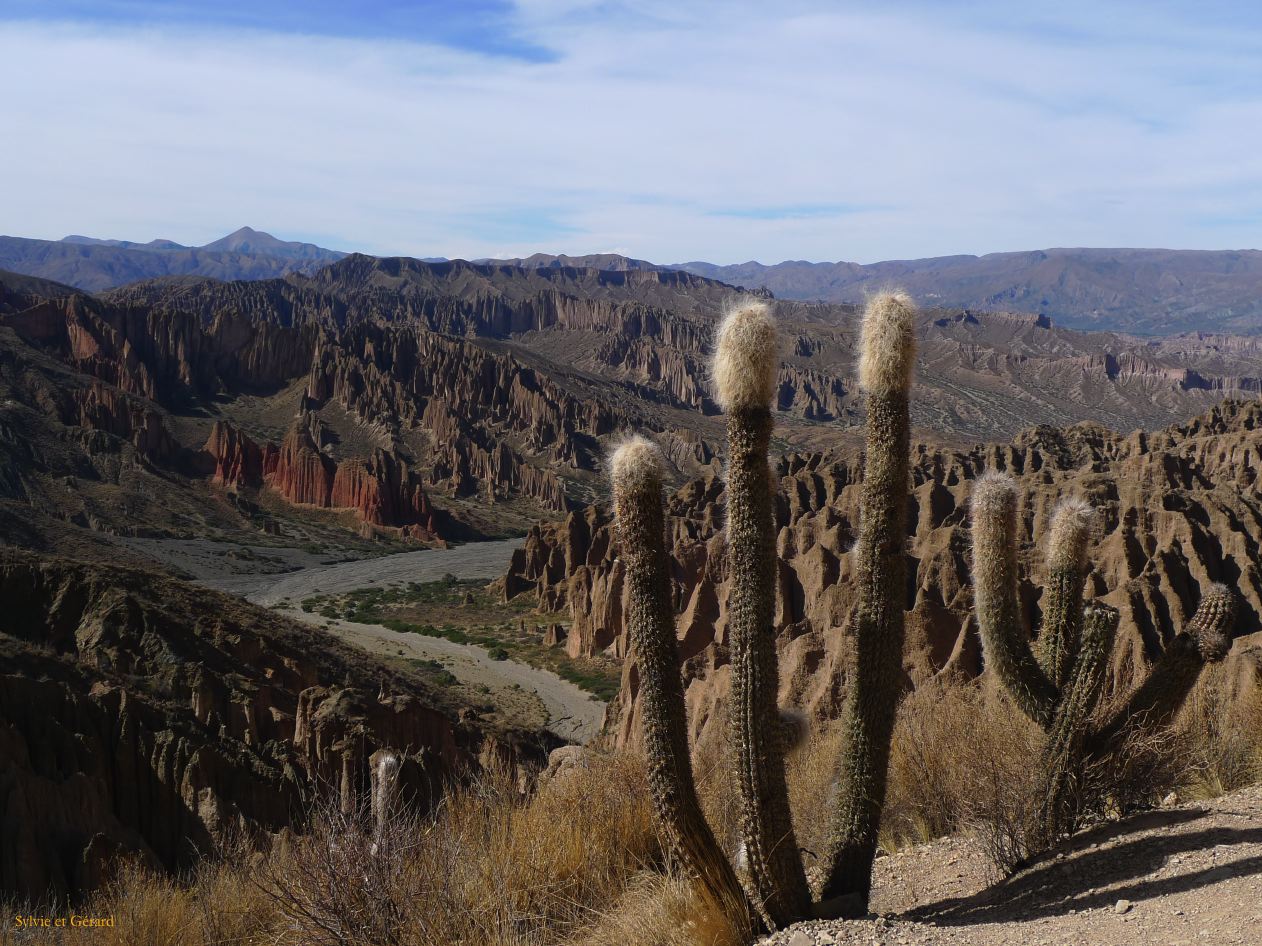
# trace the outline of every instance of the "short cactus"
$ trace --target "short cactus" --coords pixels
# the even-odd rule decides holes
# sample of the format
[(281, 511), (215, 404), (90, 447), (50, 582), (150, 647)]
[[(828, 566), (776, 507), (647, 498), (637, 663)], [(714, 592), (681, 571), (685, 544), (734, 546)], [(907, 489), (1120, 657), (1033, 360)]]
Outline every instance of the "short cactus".
[(732, 915), (752, 918), (743, 889), (701, 811), (692, 771), (665, 548), (662, 497), (662, 459), (656, 447), (639, 436), (618, 447), (611, 460), (615, 522), (627, 579), (631, 644), (640, 678), (641, 712), (650, 788), (657, 818), (673, 857), (684, 871), (701, 880), (716, 902), (727, 907)]
[(1042, 769), (1044, 788), (1035, 824), (1030, 826), (1030, 847), (1043, 848), (1075, 827), (1079, 814), (1076, 807), (1077, 789), (1086, 760), (1114, 750), (1119, 739), (1138, 728), (1168, 724), (1186, 697), (1205, 663), (1224, 656), (1235, 600), (1223, 585), (1210, 586), (1188, 630), (1174, 639), (1155, 668), (1120, 710), (1093, 731), (1088, 724), (1100, 696), (1119, 618), (1118, 611), (1098, 601), (1084, 605), (1083, 597), (1094, 514), (1080, 499), (1063, 502), (1053, 514), (1048, 535), (1047, 559), (1049, 578), (1044, 597), (1044, 624), (1039, 636), (1039, 655), (1036, 659), (1018, 609), (1017, 494), (1013, 480), (1004, 474), (988, 473), (975, 484), (972, 503), (975, 607), (987, 663), (1024, 713), (1049, 733)]
[(399, 756), (389, 749), (375, 751), (369, 760), (370, 766), (371, 794), (370, 801), (374, 835), (372, 850), (373, 855), (379, 853), (384, 840), (390, 817), (396, 809), (399, 789), (400, 763)]

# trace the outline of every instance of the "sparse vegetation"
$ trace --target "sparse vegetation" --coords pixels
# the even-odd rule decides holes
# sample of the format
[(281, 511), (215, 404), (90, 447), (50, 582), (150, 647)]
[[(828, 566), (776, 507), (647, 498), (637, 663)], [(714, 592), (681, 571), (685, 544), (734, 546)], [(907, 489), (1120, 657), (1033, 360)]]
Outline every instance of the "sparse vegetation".
[[(366, 795), (349, 814), (326, 798), (311, 811), (307, 831), (282, 841), (233, 844), (185, 877), (170, 878), (128, 863), (77, 911), (116, 918), (115, 928), (91, 931), (92, 942), (115, 946), (206, 946), (234, 942), (273, 946), (295, 943), (336, 946), (430, 946), (437, 943), (512, 946), (735, 946), (743, 935), (700, 889), (670, 867), (658, 836), (643, 764), (636, 756), (594, 754), (526, 795), (511, 770), (498, 765), (450, 791), (436, 811), (424, 817), (398, 808), (378, 839)], [(1037, 799), (1037, 773), (1026, 761), (1041, 747), (1042, 734), (1003, 692), (982, 682), (925, 682), (903, 701), (898, 711), (880, 845), (889, 853), (951, 833), (975, 836), (1002, 875), (1028, 855), (1023, 832)], [(1220, 683), (1207, 674), (1161, 746), (1162, 758), (1181, 762), (1161, 768), (1162, 778), (1138, 786), (1146, 804), (1157, 804), (1169, 790), (1195, 799), (1262, 778), (1262, 699), (1242, 700), (1224, 715)], [(786, 756), (787, 786), (799, 841), (806, 850), (819, 853), (826, 841), (841, 741), (837, 728), (819, 729)], [(695, 759), (701, 804), (728, 856), (734, 855), (739, 815), (731, 786), (730, 746), (715, 739)], [(6, 926), (0, 930), (0, 945), (84, 941), (67, 933), (61, 941), (45, 930), (33, 939)], [(1099, 817), (1118, 812), (1101, 793), (1095, 805)], [(7, 904), (6, 915), (42, 911), (29, 904)], [(808, 872), (817, 873), (820, 860), (807, 854)], [(388, 856), (370, 855), (374, 839)]]
[(530, 604), (524, 597), (508, 602), (501, 601), (480, 580), (464, 580), (448, 575), (434, 581), (357, 589), (343, 594), (310, 596), (300, 603), (302, 610), (329, 618), (380, 625), (401, 633), (411, 633), (481, 647), (495, 660), (512, 660), (548, 670), (606, 702), (616, 696), (621, 682), (621, 668), (615, 660), (606, 657), (572, 658), (563, 649), (544, 647), (538, 623), (554, 623), (558, 616), (530, 614)]

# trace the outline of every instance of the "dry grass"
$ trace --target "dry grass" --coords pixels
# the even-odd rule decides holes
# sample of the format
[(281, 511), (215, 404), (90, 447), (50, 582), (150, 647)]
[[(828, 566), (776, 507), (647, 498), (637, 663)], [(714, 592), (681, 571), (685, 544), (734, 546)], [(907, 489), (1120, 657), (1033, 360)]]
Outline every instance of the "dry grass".
[(626, 755), (597, 757), (586, 767), (564, 772), (530, 797), (520, 795), (512, 772), (497, 769), (451, 791), (435, 814), (426, 818), (397, 814), (380, 837), (375, 836), (368, 804), (345, 814), (330, 800), (311, 812), (309, 831), (276, 839), (261, 850), (239, 844), (195, 876), (176, 880), (129, 866), (77, 912), (116, 918), (113, 930), (0, 932), (0, 945), (55, 942), (139, 946), (204, 946), (251, 943), (260, 946), (579, 946), (624, 942), (678, 946), (735, 946), (740, 938), (688, 883), (665, 872), (640, 761)]
[[(367, 807), (345, 814), (329, 803), (312, 812), (310, 830), (255, 848), (241, 843), (190, 877), (171, 879), (129, 865), (76, 912), (116, 918), (110, 929), (23, 932), (0, 926), (0, 945), (90, 942), (107, 946), (292, 946), (577, 946), (734, 946), (742, 940), (716, 907), (664, 865), (640, 760), (626, 755), (612, 755), (563, 772), (533, 794), (522, 796), (512, 772), (494, 769), (450, 792), (437, 812), (425, 818), (398, 813), (380, 838), (376, 837)], [(1002, 872), (1026, 858), (1026, 828), (1034, 811), (1042, 735), (1001, 692), (982, 683), (942, 685), (929, 681), (903, 701), (898, 712), (881, 844), (889, 852), (952, 833), (972, 833)], [(1230, 701), (1222, 677), (1208, 672), (1173, 729), (1129, 745), (1113, 764), (1091, 769), (1082, 801), (1086, 818), (1107, 817), (1135, 806), (1155, 804), (1173, 787), (1186, 799), (1216, 795), (1262, 779), (1262, 694)], [(788, 754), (788, 781), (796, 829), (808, 868), (817, 868), (832, 810), (841, 735), (835, 726), (822, 728)], [(707, 815), (729, 854), (737, 853), (736, 811), (724, 738), (717, 737), (697, 750), (698, 783)], [(5, 906), (10, 914), (40, 911)]]
[(1262, 688), (1256, 687), (1248, 694), (1232, 699), (1224, 667), (1215, 665), (1205, 671), (1176, 722), (1173, 734), (1190, 760), (1177, 786), (1180, 796), (1190, 799), (1213, 798), (1262, 780)]

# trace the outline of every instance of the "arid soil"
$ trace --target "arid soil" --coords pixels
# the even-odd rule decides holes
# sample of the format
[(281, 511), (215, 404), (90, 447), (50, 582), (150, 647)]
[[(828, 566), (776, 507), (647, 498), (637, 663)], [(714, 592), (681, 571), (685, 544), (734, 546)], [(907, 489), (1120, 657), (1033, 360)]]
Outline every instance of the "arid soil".
[(946, 839), (877, 860), (872, 920), (804, 922), (763, 940), (764, 946), (1017, 946), (1255, 946), (1262, 941), (1262, 785), (1206, 802), (1171, 806), (1085, 831), (1059, 850), (996, 884), (979, 847), (970, 840)]

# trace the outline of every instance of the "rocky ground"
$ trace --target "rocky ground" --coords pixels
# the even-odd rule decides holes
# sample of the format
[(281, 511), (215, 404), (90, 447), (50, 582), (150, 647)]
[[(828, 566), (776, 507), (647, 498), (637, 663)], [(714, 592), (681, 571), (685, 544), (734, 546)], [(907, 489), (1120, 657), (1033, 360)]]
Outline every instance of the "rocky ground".
[(1085, 831), (1062, 849), (997, 883), (991, 883), (987, 862), (974, 842), (954, 838), (936, 842), (877, 861), (872, 919), (853, 921), (818, 921), (799, 924), (762, 941), (763, 946), (1055, 946), (1255, 946), (1262, 941), (1262, 785), (1208, 802), (1176, 805)]

